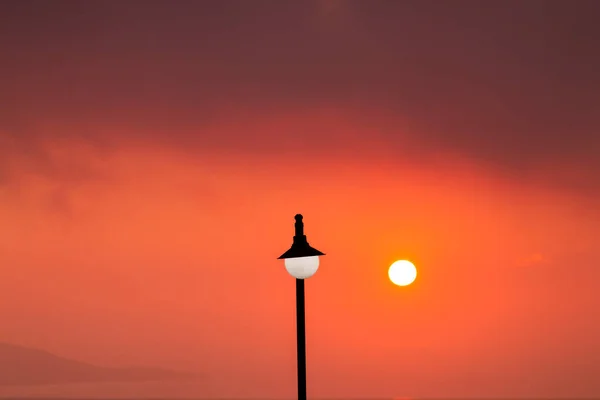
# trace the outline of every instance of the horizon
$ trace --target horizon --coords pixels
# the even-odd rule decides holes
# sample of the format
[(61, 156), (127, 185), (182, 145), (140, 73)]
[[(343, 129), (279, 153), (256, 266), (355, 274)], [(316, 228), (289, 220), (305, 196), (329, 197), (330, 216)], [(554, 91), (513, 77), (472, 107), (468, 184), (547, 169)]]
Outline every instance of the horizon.
[[(347, 396), (345, 397), (313, 397), (317, 400), (462, 400), (554, 400), (594, 400), (599, 398), (597, 397), (521, 397), (517, 396), (513, 397), (479, 397), (475, 396), (443, 397), (423, 397), (425, 398), (396, 396), (388, 397), (359, 397)], [(148, 399), (157, 400), (197, 399), (224, 400), (292, 400), (296, 397), (255, 397), (231, 397), (227, 398), (211, 397), (142, 397), (53, 397), (28, 396), (18, 396), (10, 398), (21, 399), (38, 399), (42, 398), (46, 400), (59, 400), (71, 398), (82, 400), (91, 399), (98, 400), (107, 399), (105, 400), (117, 399), (124, 400), (128, 399), (137, 400), (144, 400)], [(10, 397), (0, 397), (6, 399)]]
[[(265, 396), (256, 398), (243, 396), (226, 398), (222, 397), (208, 397), (195, 395), (167, 396), (143, 396), (135, 395), (124, 396), (120, 395), (106, 396), (95, 396), (91, 395), (83, 396), (76, 395), (72, 396), (24, 395), (4, 395), (0, 393), (0, 398), (5, 399), (26, 400), (30, 399), (59, 400), (69, 399), (74, 400), (111, 400), (115, 399), (122, 400), (176, 400), (183, 399), (188, 400), (192, 399), (205, 400), (290, 400), (296, 397), (269, 397)], [(499, 397), (487, 396), (430, 397), (404, 397), (400, 396), (382, 397), (366, 397), (347, 396), (343, 397), (310, 397), (316, 400), (595, 400), (599, 398), (594, 396), (586, 397), (534, 397), (512, 396)], [(71, 383), (46, 383), (33, 385), (38, 388), (51, 387), (61, 387), (93, 385), (93, 382), (75, 382)], [(144, 382), (105, 382), (95, 383), (98, 385), (128, 385), (161, 384), (160, 380), (154, 381), (150, 381)], [(60, 355), (53, 354), (41, 349), (32, 349), (9, 343), (0, 343), (0, 345), (6, 345), (44, 353), (63, 359)], [(129, 365), (131, 366), (95, 366), (105, 368), (161, 368), (153, 365), (137, 366)], [(31, 387), (28, 385), (16, 384), (18, 385), (7, 385), (11, 388), (20, 388)], [(73, 360), (86, 365), (92, 365), (87, 363), (83, 360)], [(197, 376), (193, 380), (201, 379), (201, 377)], [(175, 371), (181, 373), (186, 373), (186, 371)], [(163, 383), (170, 380), (168, 377)]]

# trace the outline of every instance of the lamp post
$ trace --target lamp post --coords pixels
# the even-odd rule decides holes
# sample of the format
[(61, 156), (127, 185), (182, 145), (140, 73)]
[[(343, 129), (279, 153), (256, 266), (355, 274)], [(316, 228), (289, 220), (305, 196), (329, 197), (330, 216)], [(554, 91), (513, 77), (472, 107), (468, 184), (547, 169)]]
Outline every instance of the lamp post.
[(296, 278), (296, 312), (297, 344), (297, 364), (298, 386), (298, 400), (307, 400), (306, 387), (306, 361), (305, 338), (305, 303), (304, 280), (315, 274), (319, 266), (319, 256), (324, 256), (325, 254), (313, 248), (308, 243), (304, 231), (303, 216), (298, 213), (295, 217), (295, 234), (291, 248), (277, 259), (284, 259), (285, 267), (289, 274)]

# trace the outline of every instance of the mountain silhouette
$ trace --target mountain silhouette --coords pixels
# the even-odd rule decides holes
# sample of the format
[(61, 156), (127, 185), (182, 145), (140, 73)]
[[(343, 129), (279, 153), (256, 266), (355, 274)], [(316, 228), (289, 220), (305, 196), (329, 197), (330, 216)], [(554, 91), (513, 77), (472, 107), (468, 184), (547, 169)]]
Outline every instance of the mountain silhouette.
[(57, 356), (43, 350), (33, 349), (5, 343), (0, 343), (0, 386), (25, 385), (65, 384), (74, 383), (98, 383), (139, 382), (173, 380), (187, 379), (192, 378), (192, 374), (165, 369), (149, 367), (132, 367), (118, 368), (97, 366)]

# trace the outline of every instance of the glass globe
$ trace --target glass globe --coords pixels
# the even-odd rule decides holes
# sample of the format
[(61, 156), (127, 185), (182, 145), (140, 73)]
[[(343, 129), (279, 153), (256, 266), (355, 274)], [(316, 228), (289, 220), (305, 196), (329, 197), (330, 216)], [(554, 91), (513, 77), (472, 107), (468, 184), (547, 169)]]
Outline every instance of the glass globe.
[(306, 257), (286, 258), (285, 261), (285, 267), (289, 274), (298, 279), (305, 279), (310, 277), (315, 274), (318, 269), (319, 265), (319, 256), (310, 256)]

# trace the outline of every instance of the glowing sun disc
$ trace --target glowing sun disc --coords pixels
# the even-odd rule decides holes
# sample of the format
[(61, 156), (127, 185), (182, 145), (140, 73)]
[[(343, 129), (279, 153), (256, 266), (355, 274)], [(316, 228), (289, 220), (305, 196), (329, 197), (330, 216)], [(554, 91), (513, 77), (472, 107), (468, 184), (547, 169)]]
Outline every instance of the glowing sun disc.
[(406, 260), (398, 260), (391, 265), (388, 271), (389, 279), (390, 277), (391, 282), (399, 286), (405, 286), (409, 285), (414, 282), (417, 276), (417, 270), (415, 266), (410, 261)]

